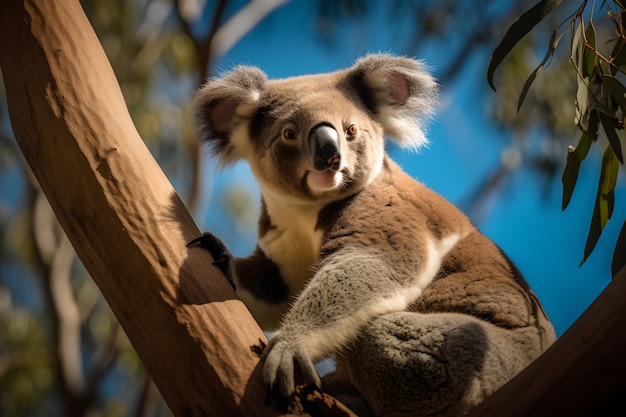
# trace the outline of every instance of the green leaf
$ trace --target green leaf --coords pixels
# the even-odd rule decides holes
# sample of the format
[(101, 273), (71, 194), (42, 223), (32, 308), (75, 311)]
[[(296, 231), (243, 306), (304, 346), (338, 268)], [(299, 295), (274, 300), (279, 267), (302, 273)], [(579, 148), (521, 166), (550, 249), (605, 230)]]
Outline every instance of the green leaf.
[[(572, 46), (572, 56), (575, 57), (575, 67), (580, 68), (582, 64), (582, 51), (584, 51), (584, 42), (582, 42), (582, 24), (578, 24), (575, 29), (571, 44)], [(573, 21), (571, 24), (572, 25), (576, 24)]]
[(510, 52), (517, 43), (535, 26), (546, 16), (553, 10), (561, 4), (563, 0), (542, 0), (522, 15), (516, 22), (511, 25), (500, 43), (493, 51), (487, 74), (487, 80), (492, 89), (496, 91), (493, 81), (493, 76), (497, 68), (503, 60)]
[(577, 92), (575, 102), (575, 124), (579, 125), (583, 124), (586, 118), (589, 113), (588, 105), (589, 91), (589, 78), (584, 78), (577, 77)]
[(615, 277), (620, 270), (626, 266), (626, 220), (622, 226), (622, 227), (617, 240), (614, 252), (611, 266), (612, 276)]
[(610, 56), (612, 59), (611, 74), (615, 75), (620, 67), (621, 67), (623, 62), (626, 57), (626, 43), (622, 37), (618, 37), (615, 41), (615, 45), (612, 52)]
[(539, 72), (541, 71), (552, 56), (560, 40), (565, 32), (564, 32), (559, 36), (557, 38), (558, 32), (558, 28), (553, 31), (553, 32), (549, 42), (548, 50), (545, 55), (543, 59), (536, 69), (532, 72), (526, 81), (520, 94), (518, 102), (517, 111), (519, 111), (526, 96), (531, 86)]
[(583, 77), (592, 77), (597, 66), (596, 43), (596, 35), (594, 26), (591, 20), (585, 31), (585, 36), (587, 44), (584, 47), (583, 55), (582, 60), (582, 68), (581, 68)]
[(597, 64), (594, 70), (596, 70), (598, 74), (611, 74), (611, 67), (609, 63), (605, 60), (603, 59), (599, 59), (601, 60), (597, 60)]
[[(575, 187), (579, 173), (581, 164), (588, 154), (591, 144), (594, 139), (587, 133), (583, 132), (575, 149), (568, 150), (566, 165), (562, 177), (563, 190), (562, 205), (562, 209), (565, 210), (569, 203)], [(596, 138), (597, 136), (597, 122), (596, 124)], [(596, 115), (596, 112), (591, 113)]]
[[(599, 111), (594, 109), (590, 111), (589, 115), (586, 119), (586, 124), (579, 125), (582, 131), (594, 142), (598, 139), (599, 115)], [(584, 154), (583, 159), (586, 157), (589, 147)]]
[(619, 162), (623, 164), (623, 159), (621, 145), (620, 140), (617, 134), (615, 122), (613, 120), (610, 116), (602, 112), (600, 114), (600, 120), (610, 145), (613, 150), (614, 154), (617, 158)]
[(619, 168), (619, 164), (611, 146), (607, 146), (603, 156), (600, 177), (594, 210), (581, 264), (582, 265), (593, 251), (602, 232), (612, 214), (614, 206), (614, 193), (616, 185)]
[(606, 88), (610, 95), (614, 100), (621, 108), (623, 113), (626, 114), (626, 88), (620, 81), (613, 77), (609, 75), (602, 75), (601, 79), (603, 84)]

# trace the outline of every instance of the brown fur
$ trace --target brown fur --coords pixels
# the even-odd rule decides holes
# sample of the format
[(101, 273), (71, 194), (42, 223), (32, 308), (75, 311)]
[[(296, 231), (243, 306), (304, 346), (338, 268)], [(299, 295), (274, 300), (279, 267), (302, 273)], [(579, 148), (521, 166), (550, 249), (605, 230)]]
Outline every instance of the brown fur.
[[(404, 146), (418, 146), (424, 142), (422, 119), (430, 114), (437, 87), (417, 61), (385, 55), (370, 55), (348, 69), (332, 73), (269, 81), (258, 69), (241, 67), (205, 85), (195, 100), (201, 137), (212, 145), (223, 165), (245, 158), (263, 190), (258, 247), (250, 257), (235, 259), (231, 272), (239, 294), (263, 327), (278, 330), (265, 350), (264, 378), (286, 396), (294, 392), (294, 366), (298, 366), (306, 382), (320, 384), (313, 362), (333, 354), (337, 360), (337, 370), (323, 378), (323, 389), (335, 395), (362, 415), (411, 415), (454, 416), (463, 414), (510, 379), (555, 340), (554, 330), (535, 296), (511, 261), (454, 206), (403, 172), (385, 153), (383, 135), (388, 135)], [(332, 155), (334, 165), (316, 166), (317, 153)]]

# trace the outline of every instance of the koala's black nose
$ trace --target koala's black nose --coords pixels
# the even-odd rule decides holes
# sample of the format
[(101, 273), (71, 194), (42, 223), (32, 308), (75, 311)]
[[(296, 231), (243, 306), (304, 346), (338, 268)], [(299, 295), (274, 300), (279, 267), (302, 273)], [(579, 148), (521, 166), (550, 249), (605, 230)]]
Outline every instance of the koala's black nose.
[(309, 135), (309, 147), (313, 160), (314, 168), (319, 171), (324, 171), (328, 169), (335, 171), (339, 169), (341, 158), (340, 140), (337, 131), (329, 125), (321, 124), (312, 129)]

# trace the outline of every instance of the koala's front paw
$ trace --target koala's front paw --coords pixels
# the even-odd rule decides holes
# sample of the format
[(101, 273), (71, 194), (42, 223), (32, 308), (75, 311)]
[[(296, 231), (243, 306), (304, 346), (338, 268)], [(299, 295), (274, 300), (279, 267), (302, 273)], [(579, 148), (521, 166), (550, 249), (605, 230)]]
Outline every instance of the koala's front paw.
[(190, 247), (198, 242), (202, 248), (208, 250), (214, 259), (213, 265), (217, 266), (222, 272), (236, 291), (233, 268), (233, 256), (221, 240), (212, 234), (207, 232), (189, 242), (186, 247)]
[(264, 364), (263, 373), (264, 379), (271, 389), (277, 388), (283, 397), (289, 397), (295, 392), (294, 371), (295, 373), (294, 363), (298, 365), (300, 372), (305, 383), (315, 385), (319, 390), (321, 386), (321, 381), (319, 376), (311, 359), (297, 337), (289, 336), (278, 332), (270, 341), (264, 352)]

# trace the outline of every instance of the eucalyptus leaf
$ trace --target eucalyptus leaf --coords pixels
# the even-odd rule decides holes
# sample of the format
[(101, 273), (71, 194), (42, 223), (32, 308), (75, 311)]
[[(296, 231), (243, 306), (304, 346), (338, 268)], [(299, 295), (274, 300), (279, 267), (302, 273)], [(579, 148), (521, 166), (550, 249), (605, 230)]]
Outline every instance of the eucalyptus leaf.
[(594, 26), (592, 21), (590, 21), (587, 26), (585, 33), (586, 44), (584, 46), (582, 61), (582, 71), (583, 77), (591, 77), (593, 76), (597, 66), (596, 43), (596, 34)]
[[(594, 142), (598, 139), (599, 117), (600, 112), (596, 109), (590, 111), (590, 114), (588, 119), (588, 123), (585, 130), (583, 130), (590, 139)], [(580, 152), (584, 152), (584, 155), (581, 153), (583, 159), (587, 156), (589, 149), (587, 146), (586, 150), (583, 150)]]
[(620, 67), (621, 67), (626, 57), (626, 42), (619, 36), (615, 41), (615, 45), (612, 51), (611, 56), (612, 59), (611, 74), (615, 75)]
[(626, 220), (622, 226), (616, 244), (614, 252), (611, 266), (612, 276), (615, 277), (620, 270), (626, 266)]
[(587, 133), (583, 132), (576, 148), (568, 151), (566, 164), (562, 176), (563, 191), (562, 202), (562, 209), (565, 210), (570, 202), (578, 177), (582, 161), (586, 158), (592, 143), (592, 138)]
[(619, 170), (619, 165), (615, 156), (611, 148), (607, 148), (603, 157), (603, 161), (599, 185), (600, 192), (602, 196), (602, 199), (606, 201), (606, 213), (603, 213), (604, 217), (602, 219), (604, 226), (612, 216), (614, 205), (614, 192), (616, 187)]
[(493, 81), (493, 76), (497, 68), (503, 60), (510, 52), (513, 48), (526, 34), (552, 11), (562, 3), (562, 0), (542, 0), (522, 15), (516, 22), (511, 25), (500, 43), (493, 51), (487, 74), (487, 80), (492, 89), (496, 91)]
[(620, 140), (615, 129), (616, 129), (616, 125), (612, 118), (601, 111), (600, 115), (600, 119), (601, 123), (614, 154), (618, 158), (619, 162), (623, 164), (623, 160), (622, 151)]
[[(582, 65), (582, 60), (583, 52), (585, 48), (582, 39), (582, 24), (577, 24), (574, 32), (571, 43), (572, 47), (572, 57), (575, 58), (575, 66), (579, 69)], [(576, 22), (572, 21), (571, 25), (574, 25)]]
[(579, 159), (572, 157), (570, 152), (568, 156), (566, 164), (562, 176), (563, 193), (562, 200), (562, 210), (566, 209), (571, 199), (577, 180), (580, 169), (581, 163)]
[(585, 246), (583, 257), (579, 266), (582, 266), (595, 247), (600, 236), (601, 232), (599, 208), (598, 196), (597, 195), (593, 213), (589, 232)]
[(603, 75), (601, 78), (603, 84), (606, 88), (614, 100), (621, 108), (623, 113), (626, 114), (626, 88), (619, 80), (612, 76), (608, 75)]
[(593, 74), (611, 74), (611, 67), (609, 63), (605, 60), (603, 59), (597, 60), (597, 59), (593, 62), (596, 62), (596, 65), (595, 65)]
[(584, 122), (589, 113), (588, 109), (589, 87), (589, 78), (583, 78), (577, 77), (577, 91), (575, 103), (575, 123), (578, 125), (584, 124)]
[(619, 164), (611, 146), (608, 145), (603, 155), (599, 183), (590, 227), (581, 264), (582, 265), (593, 251), (602, 232), (613, 212), (614, 194), (619, 168)]
[(540, 64), (537, 67), (530, 75), (526, 81), (520, 94), (518, 102), (517, 111), (519, 111), (530, 88), (536, 77), (543, 69), (547, 64), (549, 60), (553, 55), (556, 48), (560, 40), (565, 32), (558, 36), (558, 28), (553, 31), (553, 32), (549, 42), (548, 50)]

